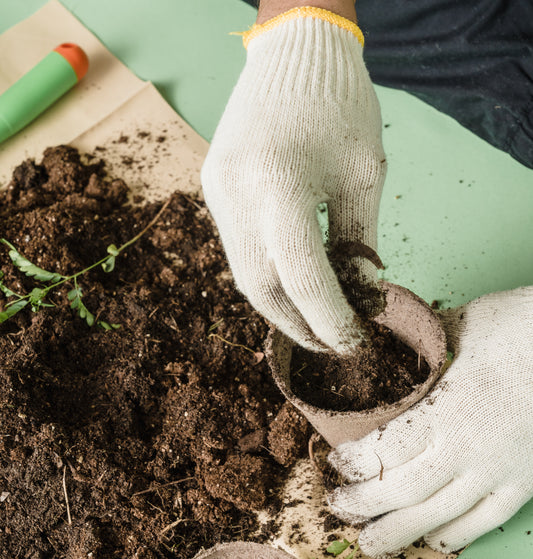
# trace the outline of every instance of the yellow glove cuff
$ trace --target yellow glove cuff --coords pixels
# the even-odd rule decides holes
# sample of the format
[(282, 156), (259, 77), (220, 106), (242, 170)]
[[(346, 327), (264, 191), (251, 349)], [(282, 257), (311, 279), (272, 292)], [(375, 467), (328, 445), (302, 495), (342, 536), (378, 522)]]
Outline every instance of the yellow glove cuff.
[(358, 40), (362, 47), (364, 44), (364, 37), (362, 32), (358, 26), (353, 22), (339, 15), (324, 9), (315, 7), (296, 7), (273, 18), (262, 24), (254, 24), (248, 31), (238, 34), (242, 35), (244, 47), (247, 48), (250, 41), (265, 32), (272, 29), (281, 24), (294, 19), (301, 18), (308, 18), (321, 19), (348, 31), (352, 33)]

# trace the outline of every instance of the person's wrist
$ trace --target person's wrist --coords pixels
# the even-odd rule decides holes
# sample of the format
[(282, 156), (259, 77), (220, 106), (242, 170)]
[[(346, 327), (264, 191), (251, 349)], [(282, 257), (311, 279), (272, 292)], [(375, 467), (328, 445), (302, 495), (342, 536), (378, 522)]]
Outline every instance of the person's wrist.
[(350, 32), (358, 41), (363, 48), (364, 44), (364, 36), (356, 22), (355, 9), (353, 0), (261, 0), (260, 11), (256, 23), (247, 31), (239, 34), (243, 37), (243, 44), (246, 49), (252, 40), (268, 31), (272, 30), (281, 25), (296, 20), (301, 20), (309, 18), (317, 20), (322, 20)]
[(259, 6), (256, 24), (262, 24), (275, 17), (294, 8), (303, 7), (313, 7), (325, 9), (357, 24), (357, 20), (354, 0), (261, 0)]

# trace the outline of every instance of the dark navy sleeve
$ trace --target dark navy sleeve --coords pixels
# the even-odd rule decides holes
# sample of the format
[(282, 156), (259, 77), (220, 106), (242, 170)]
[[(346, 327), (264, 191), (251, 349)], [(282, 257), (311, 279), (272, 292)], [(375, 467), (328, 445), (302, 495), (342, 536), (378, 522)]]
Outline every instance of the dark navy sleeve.
[[(524, 165), (533, 168), (533, 3), (529, 0), (420, 0), (416, 1), (394, 0), (357, 0), (356, 7), (359, 24), (365, 36), (365, 48), (364, 55), (368, 70), (374, 83), (408, 92), (457, 120), (461, 124), (494, 146), (508, 153)], [(256, 7), (256, 0), (244, 0)]]

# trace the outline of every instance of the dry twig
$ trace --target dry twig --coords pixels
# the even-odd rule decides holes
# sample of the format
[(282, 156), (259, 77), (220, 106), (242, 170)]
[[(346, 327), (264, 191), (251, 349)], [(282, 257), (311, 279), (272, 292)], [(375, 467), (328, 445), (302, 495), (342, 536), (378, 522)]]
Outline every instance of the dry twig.
[(63, 471), (63, 478), (62, 482), (65, 500), (66, 503), (67, 513), (68, 524), (71, 525), (72, 523), (72, 518), (71, 518), (69, 502), (66, 485), (66, 466), (65, 464)]
[(131, 498), (144, 494), (156, 491), (162, 488), (172, 485), (178, 484), (187, 481), (195, 479), (194, 477), (188, 477), (182, 479), (173, 481), (163, 484), (158, 485), (158, 486), (140, 491), (135, 493), (131, 495)]

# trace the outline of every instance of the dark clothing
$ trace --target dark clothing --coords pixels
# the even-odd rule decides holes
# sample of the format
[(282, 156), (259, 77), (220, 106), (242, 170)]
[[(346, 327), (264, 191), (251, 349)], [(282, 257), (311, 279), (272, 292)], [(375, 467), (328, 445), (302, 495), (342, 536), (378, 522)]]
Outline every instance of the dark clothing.
[[(507, 152), (524, 165), (533, 168), (533, 0), (357, 0), (356, 7), (359, 24), (365, 36), (364, 58), (373, 83), (407, 91), (457, 120), (461, 124), (493, 145)], [(255, 6), (254, 0), (244, 0)]]

